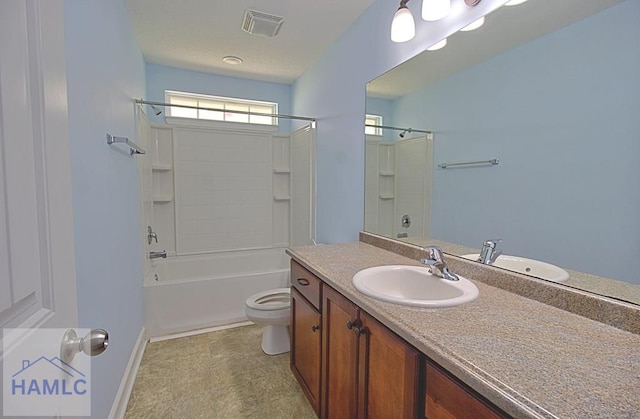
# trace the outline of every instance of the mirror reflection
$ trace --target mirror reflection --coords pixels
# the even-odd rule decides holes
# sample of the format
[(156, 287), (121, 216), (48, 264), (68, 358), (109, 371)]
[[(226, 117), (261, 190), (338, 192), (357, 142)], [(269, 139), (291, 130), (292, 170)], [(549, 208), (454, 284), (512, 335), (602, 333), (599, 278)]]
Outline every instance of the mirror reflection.
[[(444, 49), (421, 54), (367, 84), (367, 123), (399, 128), (385, 129), (366, 128), (365, 230), (416, 244), (440, 244), (446, 251), (502, 267), (640, 304), (640, 188), (640, 116), (640, 51), (636, 45), (640, 35), (640, 1), (535, 1), (500, 9), (488, 16), (482, 28), (453, 35)], [(433, 131), (433, 137), (413, 130)]]

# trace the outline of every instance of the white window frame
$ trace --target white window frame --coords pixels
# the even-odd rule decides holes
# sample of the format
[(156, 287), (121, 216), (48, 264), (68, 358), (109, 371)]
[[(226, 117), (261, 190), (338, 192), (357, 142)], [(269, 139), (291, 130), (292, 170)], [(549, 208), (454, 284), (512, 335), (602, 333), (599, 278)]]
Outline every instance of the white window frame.
[(167, 122), (173, 121), (180, 123), (179, 120), (196, 122), (231, 125), (240, 124), (241, 126), (278, 127), (278, 118), (274, 117), (230, 112), (233, 108), (247, 112), (255, 111), (262, 114), (266, 113), (273, 114), (278, 114), (278, 104), (274, 102), (261, 101), (209, 95), (179, 91), (165, 90), (165, 103), (169, 104), (182, 102), (191, 106), (215, 109), (220, 109), (220, 111), (210, 111), (205, 109), (183, 108), (176, 106), (166, 106), (166, 112)]
[[(381, 115), (369, 114), (365, 114), (365, 124), (376, 125), (383, 125), (383, 118)], [(373, 127), (365, 126), (365, 134), (368, 135), (383, 136), (382, 128)]]

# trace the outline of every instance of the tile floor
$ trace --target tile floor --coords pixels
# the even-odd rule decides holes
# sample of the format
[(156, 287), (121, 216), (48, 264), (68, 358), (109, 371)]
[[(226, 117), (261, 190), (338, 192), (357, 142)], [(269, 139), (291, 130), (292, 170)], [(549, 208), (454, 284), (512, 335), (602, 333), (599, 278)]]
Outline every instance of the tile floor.
[(269, 357), (260, 349), (261, 328), (251, 325), (193, 336), (147, 344), (124, 419), (152, 418), (166, 419), (225, 418), (254, 418), (269, 419), (292, 418), (300, 419), (316, 417), (290, 370), (289, 363), (289, 353)]

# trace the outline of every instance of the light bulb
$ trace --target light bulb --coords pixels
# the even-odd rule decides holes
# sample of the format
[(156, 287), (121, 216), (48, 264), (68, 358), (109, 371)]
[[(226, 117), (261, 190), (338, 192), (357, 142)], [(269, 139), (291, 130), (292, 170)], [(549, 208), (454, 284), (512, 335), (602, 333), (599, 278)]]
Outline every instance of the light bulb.
[(422, 19), (426, 21), (436, 21), (441, 19), (447, 16), (450, 10), (450, 0), (423, 0), (422, 7)]
[(480, 27), (484, 24), (485, 18), (484, 16), (474, 21), (460, 30), (463, 31), (471, 31), (476, 29)]
[(445, 47), (447, 43), (447, 38), (444, 38), (444, 39), (440, 41), (428, 48), (426, 49), (429, 51), (435, 51), (441, 49)]
[(528, 0), (511, 0), (504, 4), (507, 6), (513, 6), (521, 4), (527, 1)]
[(415, 36), (415, 22), (411, 12), (406, 6), (401, 6), (397, 11), (394, 16), (391, 27), (391, 41), (399, 43), (409, 41)]

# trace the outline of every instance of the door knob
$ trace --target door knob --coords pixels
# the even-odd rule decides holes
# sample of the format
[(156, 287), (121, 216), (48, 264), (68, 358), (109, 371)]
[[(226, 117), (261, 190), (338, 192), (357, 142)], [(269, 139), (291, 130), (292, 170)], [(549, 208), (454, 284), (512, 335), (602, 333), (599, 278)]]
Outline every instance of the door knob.
[(83, 352), (88, 355), (95, 356), (100, 354), (106, 350), (108, 345), (109, 336), (107, 331), (103, 329), (94, 329), (83, 338), (79, 338), (74, 329), (68, 329), (64, 334), (60, 349), (60, 357), (64, 362), (69, 363), (72, 361), (76, 353)]

